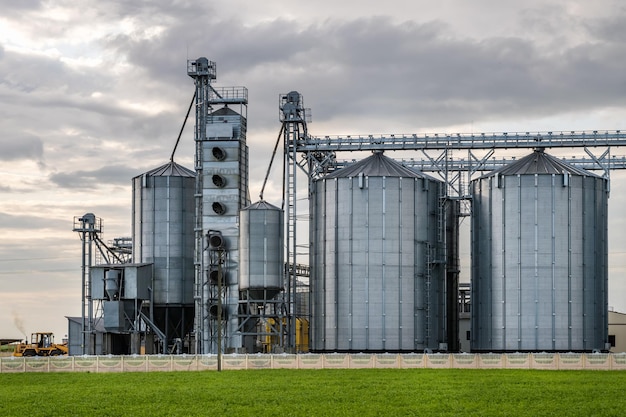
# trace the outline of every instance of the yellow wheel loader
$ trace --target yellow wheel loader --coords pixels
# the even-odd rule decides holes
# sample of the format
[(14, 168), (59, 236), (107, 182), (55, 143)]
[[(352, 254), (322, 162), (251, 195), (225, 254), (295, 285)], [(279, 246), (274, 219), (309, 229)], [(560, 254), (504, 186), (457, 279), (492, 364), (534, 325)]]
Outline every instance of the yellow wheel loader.
[(18, 357), (27, 356), (52, 356), (67, 355), (68, 353), (67, 343), (59, 344), (54, 343), (54, 335), (50, 332), (38, 332), (31, 334), (31, 339), (30, 343), (25, 342), (16, 345), (13, 355)]

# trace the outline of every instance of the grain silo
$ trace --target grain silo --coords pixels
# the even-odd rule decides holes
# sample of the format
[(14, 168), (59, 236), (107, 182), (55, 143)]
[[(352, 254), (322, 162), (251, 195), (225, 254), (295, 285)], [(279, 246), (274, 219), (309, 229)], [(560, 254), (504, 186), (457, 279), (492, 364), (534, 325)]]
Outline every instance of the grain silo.
[(442, 183), (408, 168), (378, 152), (363, 160), (315, 181), (312, 187), (311, 206), (311, 321), (312, 351), (421, 351), (427, 349), (438, 349), (444, 340), (444, 313), (443, 266), (440, 247), (440, 197)]
[(243, 346), (247, 352), (256, 352), (273, 349), (275, 344), (280, 346), (285, 304), (278, 294), (283, 290), (284, 280), (283, 210), (261, 200), (240, 210), (240, 236), (239, 243), (240, 269), (239, 286), (240, 294), (239, 317)]
[(473, 181), (471, 185), (473, 201), (472, 227), (472, 314), (471, 347), (473, 351), (587, 351), (604, 349), (607, 338), (607, 214), (608, 180), (564, 163), (538, 149), (530, 155)]
[(283, 250), (283, 210), (264, 201), (259, 201), (246, 207), (240, 211), (240, 238), (239, 242), (240, 264), (240, 276), (239, 289), (246, 293), (246, 298), (262, 303), (273, 298), (282, 290), (284, 285), (283, 280), (284, 261)]
[(182, 338), (192, 329), (194, 316), (193, 286), (194, 282), (194, 198), (195, 172), (173, 162), (166, 164), (133, 178), (133, 261), (137, 263), (153, 263), (152, 304), (149, 314), (156, 325), (166, 336), (168, 344), (172, 343), (173, 339)]

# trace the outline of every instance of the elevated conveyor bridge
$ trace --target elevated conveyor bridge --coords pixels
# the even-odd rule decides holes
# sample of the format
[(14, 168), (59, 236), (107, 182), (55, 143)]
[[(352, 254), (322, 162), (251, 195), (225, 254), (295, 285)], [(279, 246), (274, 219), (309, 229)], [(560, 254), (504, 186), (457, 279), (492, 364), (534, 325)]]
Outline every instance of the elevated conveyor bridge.
[[(308, 195), (315, 180), (355, 162), (354, 152), (393, 152), (392, 158), (399, 160), (405, 165), (430, 174), (442, 180), (446, 186), (439, 201), (442, 211), (452, 200), (460, 201), (454, 218), (446, 218), (440, 226), (442, 232), (451, 228), (458, 231), (459, 217), (467, 215), (471, 212), (469, 185), (471, 181), (487, 172), (501, 168), (535, 149), (551, 149), (553, 155), (574, 166), (588, 170), (600, 171), (602, 176), (609, 178), (611, 170), (626, 169), (626, 156), (612, 155), (612, 149), (626, 146), (626, 132), (617, 130), (475, 133), (463, 134), (459, 133), (407, 134), (316, 136), (309, 135), (307, 128), (307, 111), (302, 104), (302, 95), (294, 91), (280, 96), (281, 117), (285, 156), (284, 175), (287, 255), (288, 263), (297, 264), (306, 253), (299, 253), (296, 249), (307, 246), (307, 242), (298, 244), (296, 237), (297, 223), (308, 217)], [(458, 288), (458, 238), (451, 242), (445, 237), (439, 244), (446, 254), (446, 272), (449, 292), (455, 301)], [(457, 306), (453, 301), (447, 308), (449, 326), (454, 326)], [(287, 273), (288, 288), (295, 288), (296, 274), (292, 271)], [(294, 296), (289, 302), (291, 314), (297, 310)], [(295, 316), (290, 314), (290, 330), (294, 333)], [(303, 173), (308, 184), (306, 188), (299, 177), (297, 173)], [(344, 152), (352, 153), (353, 157), (341, 159)], [(449, 327), (449, 334), (455, 334), (455, 328)]]

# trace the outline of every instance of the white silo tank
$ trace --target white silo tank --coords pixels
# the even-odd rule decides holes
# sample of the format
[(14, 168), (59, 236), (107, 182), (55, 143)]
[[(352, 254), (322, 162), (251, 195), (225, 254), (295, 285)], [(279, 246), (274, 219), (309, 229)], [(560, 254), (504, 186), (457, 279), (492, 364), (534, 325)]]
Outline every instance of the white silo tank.
[(607, 214), (608, 180), (569, 165), (539, 150), (513, 163), (471, 182), (472, 200), (472, 311), (471, 350), (476, 351), (589, 351), (605, 348), (607, 339), (607, 287), (608, 281), (607, 258)]

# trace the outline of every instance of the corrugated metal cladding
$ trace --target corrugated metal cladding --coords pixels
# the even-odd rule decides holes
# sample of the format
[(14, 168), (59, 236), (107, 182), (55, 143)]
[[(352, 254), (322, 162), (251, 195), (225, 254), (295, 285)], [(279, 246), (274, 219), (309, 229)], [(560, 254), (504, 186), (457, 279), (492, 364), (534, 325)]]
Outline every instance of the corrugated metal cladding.
[(607, 337), (607, 287), (608, 283), (607, 218), (608, 181), (591, 173), (572, 167), (539, 150), (516, 162), (471, 182), (473, 201), (472, 226), (472, 319), (471, 346), (473, 351), (588, 351), (605, 348)]
[(311, 225), (311, 279), (312, 349), (316, 351), (412, 351), (437, 348), (443, 340), (443, 267), (436, 263), (438, 235), (438, 200), (441, 182), (407, 168), (377, 152), (370, 157), (316, 181), (313, 186)]
[(155, 305), (170, 305), (193, 304), (193, 293), (194, 271), (193, 256), (195, 243), (194, 236), (194, 198), (195, 176), (194, 172), (175, 163), (171, 162), (133, 178), (133, 261), (139, 263), (154, 263), (154, 273), (153, 295)]
[(264, 201), (259, 201), (248, 206), (240, 211), (240, 239), (239, 243), (240, 265), (240, 290), (247, 291), (252, 300), (272, 299), (283, 287), (283, 271), (284, 267), (283, 252), (283, 210)]

